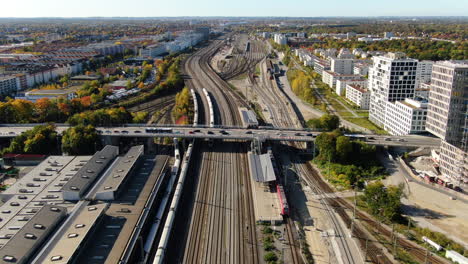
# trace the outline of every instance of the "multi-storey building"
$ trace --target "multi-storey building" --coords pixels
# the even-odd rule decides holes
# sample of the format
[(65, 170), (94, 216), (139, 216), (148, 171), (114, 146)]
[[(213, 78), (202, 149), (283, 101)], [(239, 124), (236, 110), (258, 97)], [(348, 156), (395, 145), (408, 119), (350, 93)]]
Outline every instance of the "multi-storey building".
[(337, 58), (342, 59), (354, 59), (355, 57), (350, 50), (346, 48), (342, 48), (341, 50), (340, 48), (339, 54), (338, 52)]
[(322, 81), (327, 84), (332, 88), (336, 87), (336, 84), (338, 80), (352, 80), (359, 79), (360, 76), (355, 75), (351, 74), (338, 74), (331, 71), (323, 71), (322, 76)]
[(428, 111), (427, 130), (442, 139), (440, 158), (440, 170), (442, 174), (456, 183), (468, 183), (468, 79), (468, 61), (446, 61), (444, 62), (438, 62), (433, 65), (431, 80), (431, 86), (429, 94), (429, 104)]
[(154, 58), (163, 54), (166, 53), (166, 46), (163, 44), (154, 44), (141, 49), (140, 50), (140, 56), (146, 58)]
[(323, 59), (316, 58), (314, 61), (314, 71), (321, 75), (323, 75), (323, 72), (326, 71), (330, 70), (330, 64), (325, 60), (321, 60)]
[(415, 92), (416, 74), (418, 61), (414, 59), (407, 58), (404, 53), (389, 53), (385, 55), (373, 57), (373, 65), (369, 70), (369, 84), (368, 86), (371, 92), (371, 97), (369, 119), (377, 125), (383, 127), (385, 123), (386, 109), (387, 102), (401, 101), (407, 98), (413, 98)]
[(426, 99), (420, 98), (414, 99), (406, 98), (404, 101), (388, 102), (386, 108), (386, 115), (384, 129), (393, 135), (399, 136), (424, 132), (426, 128), (425, 128), (427, 113), (427, 105), (428, 103)]
[(358, 85), (364, 88), (366, 88), (368, 83), (367, 79), (363, 78), (364, 77), (355, 76), (355, 78), (351, 79), (340, 79), (336, 80), (336, 85), (335, 90), (337, 94), (341, 96), (345, 95), (346, 90), (346, 86), (349, 84), (354, 85)]
[(274, 37), (274, 42), (281, 45), (286, 45), (287, 43), (287, 37), (285, 35), (281, 34), (275, 34)]
[(427, 83), (431, 81), (431, 77), (432, 69), (434, 62), (432, 61), (419, 61), (417, 67), (416, 78), (416, 82), (415, 86), (418, 87), (419, 87), (421, 83)]
[(364, 76), (368, 75), (369, 67), (370, 66), (366, 63), (365, 63), (359, 62), (361, 63), (354, 63), (353, 70), (353, 74), (358, 75), (360, 75)]
[(370, 91), (366, 89), (365, 88), (355, 84), (349, 84), (347, 85), (346, 86), (346, 98), (358, 106), (362, 109), (369, 109), (370, 97)]
[[(353, 59), (345, 59), (335, 58), (331, 58), (331, 68), (330, 66), (331, 71), (340, 74), (353, 74)], [(352, 53), (351, 56), (353, 56)]]
[(16, 92), (18, 89), (18, 81), (16, 77), (14, 76), (7, 76), (3, 77), (0, 77), (0, 96), (7, 96), (16, 93)]

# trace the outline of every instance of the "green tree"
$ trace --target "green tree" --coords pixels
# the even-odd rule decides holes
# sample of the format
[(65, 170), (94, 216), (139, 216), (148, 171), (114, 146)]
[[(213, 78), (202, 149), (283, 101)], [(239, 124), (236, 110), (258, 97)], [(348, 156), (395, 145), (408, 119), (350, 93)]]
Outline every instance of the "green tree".
[(331, 161), (331, 162), (335, 161), (336, 157), (336, 139), (334, 135), (330, 133), (321, 133), (316, 139), (315, 143), (319, 151), (319, 155), (317, 158), (323, 161)]
[(349, 137), (343, 136), (339, 136), (336, 141), (336, 150), (338, 157), (339, 160), (345, 162), (347, 162), (349, 158), (349, 156), (352, 152), (353, 150), (353, 146), (351, 140), (350, 141)]
[(400, 216), (401, 198), (403, 195), (403, 185), (396, 186), (390, 185), (392, 186), (386, 187), (382, 182), (378, 181), (373, 183), (368, 184), (364, 192), (364, 200), (369, 208), (372, 214), (376, 216), (380, 219), (390, 221), (395, 219)]
[(98, 146), (99, 142), (99, 137), (96, 130), (94, 126), (88, 125), (86, 126), (82, 125), (71, 127), (65, 131), (64, 131), (62, 139), (62, 151), (71, 155), (88, 155), (93, 154)]
[(334, 115), (326, 114), (321, 117), (320, 118), (322, 126), (323, 129), (329, 131), (335, 130), (335, 129), (339, 128), (340, 121), (338, 116)]
[(40, 125), (36, 126), (32, 129), (25, 132), (15, 137), (10, 144), (10, 146), (2, 151), (2, 153), (15, 153), (20, 154), (24, 153), (31, 154), (50, 154), (57, 153), (58, 146), (57, 133), (55, 130), (56, 128), (54, 125), (50, 124), (48, 125)]

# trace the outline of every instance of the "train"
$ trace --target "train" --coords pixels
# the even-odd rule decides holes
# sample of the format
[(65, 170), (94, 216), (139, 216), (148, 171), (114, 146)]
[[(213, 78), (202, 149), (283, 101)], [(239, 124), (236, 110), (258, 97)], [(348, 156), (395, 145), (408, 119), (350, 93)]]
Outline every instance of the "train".
[(211, 98), (208, 91), (204, 88), (203, 87), (203, 92), (207, 100), (209, 108), (209, 114), (210, 116), (209, 121), (209, 125), (210, 127), (214, 127), (215, 126), (214, 117), (214, 112), (213, 105), (211, 99)]
[(280, 214), (283, 216), (288, 216), (289, 214), (289, 207), (284, 190), (283, 186), (281, 184), (277, 183), (276, 188), (277, 188), (277, 192), (280, 203)]
[(267, 72), (269, 75), (269, 79), (272, 80), (274, 79), (274, 73), (275, 69), (273, 64), (271, 60), (269, 58), (267, 61)]
[(191, 89), (191, 94), (193, 99), (194, 109), (193, 126), (196, 127), (198, 126), (198, 112), (199, 114), (198, 108), (198, 104), (196, 94), (194, 90), (195, 89)]
[(173, 132), (172, 128), (168, 128), (152, 127), (148, 127), (144, 130), (148, 133), (171, 133)]

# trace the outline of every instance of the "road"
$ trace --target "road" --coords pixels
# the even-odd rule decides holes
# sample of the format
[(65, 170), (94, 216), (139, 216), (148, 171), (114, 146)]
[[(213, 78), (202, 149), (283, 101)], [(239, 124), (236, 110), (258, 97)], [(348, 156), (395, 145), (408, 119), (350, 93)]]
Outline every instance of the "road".
[[(256, 129), (249, 129), (241, 128), (239, 123), (226, 126), (232, 128), (211, 128), (203, 126), (195, 128), (193, 127), (183, 127), (179, 126), (173, 127), (169, 125), (162, 127), (154, 127), (167, 129), (154, 132), (148, 131), (148, 125), (129, 124), (124, 126), (106, 127), (97, 127), (97, 131), (101, 136), (118, 137), (144, 138), (153, 137), (169, 137), (211, 139), (238, 140), (245, 140), (250, 141), (254, 139), (273, 141), (313, 142), (320, 132), (312, 132), (306, 129), (294, 129), (289, 128), (284, 130), (280, 128)], [(376, 145), (388, 146), (427, 147), (440, 147), (440, 139), (432, 137), (418, 135), (398, 136), (368, 135), (354, 135), (359, 139), (366, 139), (367, 144)], [(0, 138), (11, 138), (33, 128), (33, 125), (29, 126), (26, 125), (17, 127), (6, 126), (0, 127)], [(279, 110), (277, 116), (282, 115), (282, 120), (291, 120), (287, 117), (294, 111), (290, 110)], [(57, 126), (56, 131), (61, 134), (70, 127), (68, 126)], [(287, 124), (290, 125), (298, 123), (298, 121)]]

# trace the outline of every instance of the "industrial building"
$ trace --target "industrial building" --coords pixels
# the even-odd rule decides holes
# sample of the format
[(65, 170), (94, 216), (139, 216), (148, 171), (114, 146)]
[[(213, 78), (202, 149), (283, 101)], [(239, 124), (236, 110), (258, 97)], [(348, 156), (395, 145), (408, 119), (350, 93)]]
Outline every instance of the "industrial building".
[(124, 155), (118, 157), (118, 147), (107, 146), (92, 156), (50, 156), (1, 194), (0, 197), (4, 203), (0, 208), (0, 263), (133, 263), (143, 260), (151, 252), (144, 252), (140, 241), (147, 238), (154, 214), (159, 204), (157, 200), (165, 193), (159, 190), (167, 180), (168, 170), (168, 157), (163, 155), (155, 156), (144, 155), (144, 146), (134, 146)]

